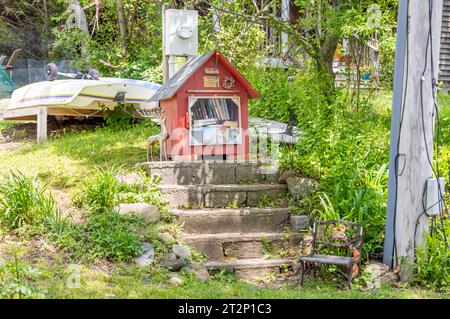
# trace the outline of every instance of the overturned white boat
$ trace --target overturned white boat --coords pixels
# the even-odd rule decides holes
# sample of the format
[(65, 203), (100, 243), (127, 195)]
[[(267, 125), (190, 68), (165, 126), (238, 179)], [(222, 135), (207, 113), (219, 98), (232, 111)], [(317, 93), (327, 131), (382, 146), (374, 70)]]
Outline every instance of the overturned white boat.
[[(57, 71), (56, 65), (50, 63), (47, 69), (47, 76), (49, 80), (28, 85), (14, 91), (8, 104), (0, 109), (0, 119), (21, 120), (37, 120), (37, 138), (40, 142), (47, 138), (47, 115), (63, 117), (93, 117), (104, 116), (119, 106), (128, 112), (132, 110), (133, 116), (140, 117), (153, 116), (152, 112), (159, 106), (154, 102), (149, 102), (150, 97), (160, 88), (159, 84), (138, 80), (118, 78), (101, 78), (97, 70), (92, 70), (87, 74), (64, 74)], [(57, 74), (71, 79), (56, 80)], [(133, 105), (133, 110), (124, 108), (123, 105)], [(5, 105), (5, 99), (0, 104)]]
[(73, 79), (40, 82), (28, 85), (14, 91), (11, 97), (7, 110), (43, 106), (55, 108), (66, 108), (78, 110), (90, 110), (94, 111), (104, 109), (114, 109), (118, 103), (125, 103), (134, 105), (137, 109), (143, 109), (155, 107), (147, 102), (152, 95), (159, 89), (160, 85), (150, 82), (128, 79), (106, 78), (100, 78), (97, 80)]

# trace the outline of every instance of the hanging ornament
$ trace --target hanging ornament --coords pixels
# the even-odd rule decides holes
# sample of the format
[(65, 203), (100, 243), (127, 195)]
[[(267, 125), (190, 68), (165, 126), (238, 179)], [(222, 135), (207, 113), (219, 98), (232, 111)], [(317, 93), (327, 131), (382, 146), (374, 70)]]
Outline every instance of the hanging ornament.
[(235, 85), (235, 79), (233, 77), (229, 76), (225, 76), (222, 82), (222, 86), (223, 88), (228, 90), (232, 89)]

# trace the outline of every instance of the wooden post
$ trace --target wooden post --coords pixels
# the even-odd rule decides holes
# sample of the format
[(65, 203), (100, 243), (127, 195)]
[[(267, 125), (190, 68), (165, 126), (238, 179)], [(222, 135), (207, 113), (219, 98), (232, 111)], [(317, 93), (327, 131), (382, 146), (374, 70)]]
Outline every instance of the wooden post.
[[(281, 5), (281, 14), (283, 22), (289, 22), (290, 20), (290, 1), (286, 0), (282, 0)], [(281, 37), (281, 51), (285, 56), (288, 52), (288, 39), (289, 41), (288, 35), (286, 32), (282, 32)]]
[(40, 107), (37, 116), (37, 142), (39, 143), (44, 141), (47, 140), (47, 116), (48, 112), (46, 107)]
[(165, 11), (169, 8), (169, 4), (164, 3), (162, 7), (162, 63), (163, 83), (165, 83), (169, 78), (169, 74), (168, 57), (166, 54), (166, 45), (165, 40), (166, 42), (165, 36), (166, 38), (165, 31), (166, 33), (165, 20)]
[[(440, 46), (443, 0), (409, 0), (409, 17), (408, 38), (406, 51), (407, 59), (405, 72), (408, 76), (403, 83), (395, 83), (401, 86), (402, 97), (406, 103), (401, 103), (403, 118), (399, 123), (392, 123), (392, 135), (397, 129), (399, 142), (398, 153), (396, 145), (391, 145), (391, 170), (397, 168), (390, 176), (389, 198), (393, 198), (392, 192), (396, 192), (395, 200), (391, 204), (391, 209), (396, 209), (393, 216), (388, 207), (387, 230), (392, 226), (388, 224), (393, 222), (393, 240), (395, 244), (393, 251), (394, 265), (400, 265), (400, 279), (407, 282), (413, 277), (412, 264), (415, 259), (415, 248), (424, 243), (424, 232), (428, 231), (428, 218), (423, 213), (423, 194), (427, 179), (432, 176), (432, 168), (429, 162), (433, 159), (433, 135), (435, 115), (432, 91), (432, 78), (437, 79)], [(430, 2), (432, 10), (431, 27), (429, 21), (429, 16)], [(434, 74), (431, 75), (432, 65), (430, 65), (433, 57)], [(427, 39), (431, 28), (431, 41)], [(394, 108), (399, 106), (395, 99)], [(395, 184), (391, 178), (397, 178)], [(406, 96), (403, 95), (407, 86)]]

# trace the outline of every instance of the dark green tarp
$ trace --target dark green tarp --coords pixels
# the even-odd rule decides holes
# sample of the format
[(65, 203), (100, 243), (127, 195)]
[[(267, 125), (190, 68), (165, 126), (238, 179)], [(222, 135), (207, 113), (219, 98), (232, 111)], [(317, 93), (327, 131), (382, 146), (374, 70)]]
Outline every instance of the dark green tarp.
[(10, 97), (12, 93), (16, 88), (15, 84), (13, 82), (5, 70), (0, 66), (0, 98), (6, 98)]

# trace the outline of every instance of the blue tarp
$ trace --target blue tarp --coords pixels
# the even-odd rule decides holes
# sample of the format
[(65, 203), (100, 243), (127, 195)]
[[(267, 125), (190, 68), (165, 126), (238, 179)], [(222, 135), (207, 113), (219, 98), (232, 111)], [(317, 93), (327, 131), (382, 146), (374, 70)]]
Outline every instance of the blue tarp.
[(5, 70), (1, 67), (0, 68), (0, 98), (5, 98), (10, 97), (12, 93), (16, 88), (15, 84), (13, 82)]

